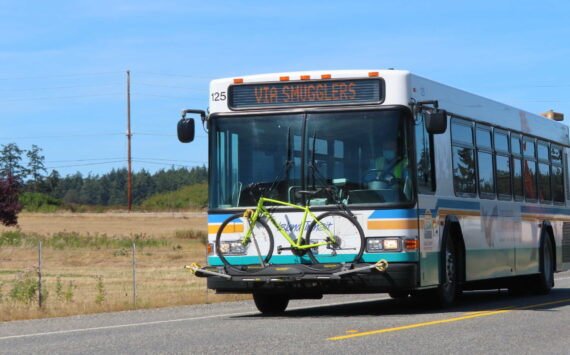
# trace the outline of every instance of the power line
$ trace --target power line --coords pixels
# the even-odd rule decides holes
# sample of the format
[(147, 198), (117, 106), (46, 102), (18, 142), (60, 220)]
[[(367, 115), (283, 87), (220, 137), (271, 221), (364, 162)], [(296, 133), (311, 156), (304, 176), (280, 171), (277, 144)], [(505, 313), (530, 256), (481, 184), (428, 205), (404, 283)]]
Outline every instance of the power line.
[(119, 85), (121, 83), (113, 83), (111, 84), (102, 84), (80, 85), (59, 86), (51, 87), (44, 87), (22, 88), (0, 88), (0, 91), (8, 91), (12, 92), (17, 91), (38, 91), (53, 90), (73, 88), (88, 88), (107, 87)]
[(181, 162), (198, 163), (204, 163), (200, 161), (188, 160), (176, 160), (170, 159), (152, 158), (143, 158), (141, 157), (136, 159), (143, 160), (156, 161), (175, 162)]
[(123, 163), (127, 160), (125, 159), (121, 160), (111, 161), (92, 163), (86, 164), (78, 164), (70, 165), (58, 166), (46, 167), (46, 169), (54, 169), (63, 168), (76, 167), (87, 166), (102, 165), (106, 164)]
[(76, 162), (91, 161), (95, 161), (106, 160), (104, 161), (116, 160), (125, 159), (121, 157), (115, 157), (113, 158), (94, 158), (86, 159), (66, 160), (56, 160), (50, 161), (47, 163), (52, 163), (71, 162)]
[(42, 100), (53, 100), (68, 99), (85, 98), (94, 97), (113, 96), (117, 96), (122, 94), (120, 93), (106, 93), (104, 94), (92, 94), (88, 95), (68, 96), (56, 96), (46, 97), (24, 98), (18, 98), (0, 99), (0, 101), (5, 102), (29, 101)]
[(0, 140), (26, 139), (35, 139), (56, 138), (72, 138), (79, 137), (106, 136), (116, 136), (118, 135), (121, 136), (125, 134), (121, 133), (104, 133), (82, 134), (75, 134), (71, 133), (67, 135), (61, 135), (39, 136), (31, 136), (9, 137), (0, 137)]
[[(186, 100), (190, 98), (191, 97), (185, 96), (187, 97), (181, 97), (164, 95), (154, 94), (143, 93), (139, 93), (137, 92), (138, 93), (133, 93), (133, 97), (155, 97), (162, 98), (177, 99)], [(205, 90), (204, 90), (205, 92), (207, 91)]]
[(38, 76), (13, 77), (6, 77), (0, 78), (0, 80), (25, 80), (32, 79), (55, 78), (66, 78), (75, 77), (96, 76), (114, 74), (119, 74), (119, 72), (111, 71), (113, 72), (98, 72), (86, 73), (64, 74), (58, 74)]
[(209, 89), (205, 88), (185, 87), (178, 86), (166, 85), (158, 84), (144, 83), (138, 82), (133, 83), (136, 85), (148, 86), (153, 87), (158, 87), (171, 88), (188, 90), (205, 91)]
[(205, 77), (193, 76), (184, 74), (164, 73), (152, 72), (140, 71), (135, 72), (138, 74), (144, 74), (161, 76), (176, 77), (190, 78), (197, 79), (209, 80), (212, 78), (210, 77)]
[[(164, 163), (157, 162), (147, 161), (140, 159), (134, 159), (132, 160), (141, 163), (155, 165), (169, 166), (188, 167), (194, 167), (198, 165), (179, 164), (169, 163), (164, 162)], [(202, 165), (207, 165), (207, 163), (203, 162)]]

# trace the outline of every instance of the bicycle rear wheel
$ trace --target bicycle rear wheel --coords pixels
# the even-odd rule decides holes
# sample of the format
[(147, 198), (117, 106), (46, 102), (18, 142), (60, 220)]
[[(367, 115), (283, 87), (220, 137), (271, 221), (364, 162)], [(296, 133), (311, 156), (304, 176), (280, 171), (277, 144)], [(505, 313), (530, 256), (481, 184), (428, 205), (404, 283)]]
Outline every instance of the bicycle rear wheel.
[[(269, 261), (273, 252), (274, 242), (272, 234), (266, 222), (260, 218), (253, 225), (250, 217), (245, 218), (241, 212), (232, 216), (225, 220), (220, 226), (217, 233), (215, 245), (216, 253), (224, 265), (240, 269), (244, 269), (246, 265), (266, 265)], [(247, 232), (251, 227), (253, 232), (245, 244), (243, 242)]]
[(310, 225), (307, 234), (307, 244), (315, 244), (327, 241), (328, 233), (316, 222), (318, 221), (334, 236), (336, 243), (321, 246), (307, 250), (307, 254), (314, 263), (339, 262), (357, 262), (361, 259), (365, 246), (365, 240), (364, 233), (360, 225), (356, 219), (346, 213), (335, 211), (331, 211), (318, 216)]

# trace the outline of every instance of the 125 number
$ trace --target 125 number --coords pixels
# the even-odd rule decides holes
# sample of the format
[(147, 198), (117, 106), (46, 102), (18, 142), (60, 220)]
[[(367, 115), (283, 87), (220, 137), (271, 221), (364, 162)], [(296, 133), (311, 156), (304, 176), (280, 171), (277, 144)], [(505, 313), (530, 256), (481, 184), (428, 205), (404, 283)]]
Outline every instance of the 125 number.
[(226, 92), (215, 92), (211, 94), (212, 98), (212, 101), (224, 101), (227, 99)]

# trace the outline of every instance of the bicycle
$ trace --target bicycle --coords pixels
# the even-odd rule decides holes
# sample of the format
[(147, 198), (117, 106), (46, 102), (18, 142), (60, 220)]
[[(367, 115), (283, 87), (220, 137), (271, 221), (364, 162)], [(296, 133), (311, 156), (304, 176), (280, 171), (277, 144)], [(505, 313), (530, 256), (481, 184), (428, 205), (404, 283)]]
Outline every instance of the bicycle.
[[(316, 264), (328, 261), (356, 263), (360, 260), (364, 251), (365, 243), (364, 232), (355, 217), (350, 214), (348, 210), (342, 211), (329, 211), (317, 216), (312, 212), (308, 203), (304, 206), (260, 196), (255, 210), (248, 209), (243, 213), (239, 213), (231, 216), (222, 223), (217, 233), (215, 245), (216, 252), (223, 264), (230, 267), (243, 269), (244, 264), (250, 265), (256, 263), (263, 267), (268, 265), (273, 255), (274, 247), (274, 238), (266, 220), (270, 222), (291, 246), (287, 247), (277, 246), (278, 254), (290, 250), (292, 254), (301, 257), (308, 256), (311, 262)], [(286, 216), (287, 223), (282, 225), (276, 221), (269, 210), (265, 206), (266, 202), (294, 208), (303, 211), (302, 219), (298, 229), (297, 237), (291, 237), (285, 228), (294, 229)], [(315, 196), (321, 191), (298, 191), (298, 194)], [(253, 245), (254, 253), (248, 253), (248, 249)], [(309, 216), (312, 220), (305, 230)], [(330, 257), (336, 257), (333, 261)]]

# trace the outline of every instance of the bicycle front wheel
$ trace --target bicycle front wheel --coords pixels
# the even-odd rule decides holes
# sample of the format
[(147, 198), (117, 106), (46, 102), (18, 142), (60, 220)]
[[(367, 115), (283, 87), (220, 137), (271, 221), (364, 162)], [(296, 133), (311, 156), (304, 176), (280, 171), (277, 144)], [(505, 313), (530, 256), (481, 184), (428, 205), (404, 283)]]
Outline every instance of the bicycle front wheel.
[[(247, 265), (266, 265), (269, 261), (273, 252), (274, 242), (272, 234), (265, 220), (259, 219), (253, 223), (250, 217), (245, 217), (240, 213), (232, 216), (225, 220), (220, 226), (217, 233), (215, 245), (216, 253), (224, 265), (239, 269), (243, 269)], [(249, 238), (245, 239), (250, 228), (251, 232)]]
[[(356, 219), (346, 213), (335, 211), (331, 211), (318, 216), (310, 225), (307, 234), (307, 244), (315, 244), (323, 242), (328, 242), (328, 244), (313, 248), (307, 250), (307, 254), (314, 263), (339, 262), (357, 262), (361, 259), (365, 246), (365, 240), (364, 233), (360, 225)], [(331, 234), (334, 242), (330, 240)]]

